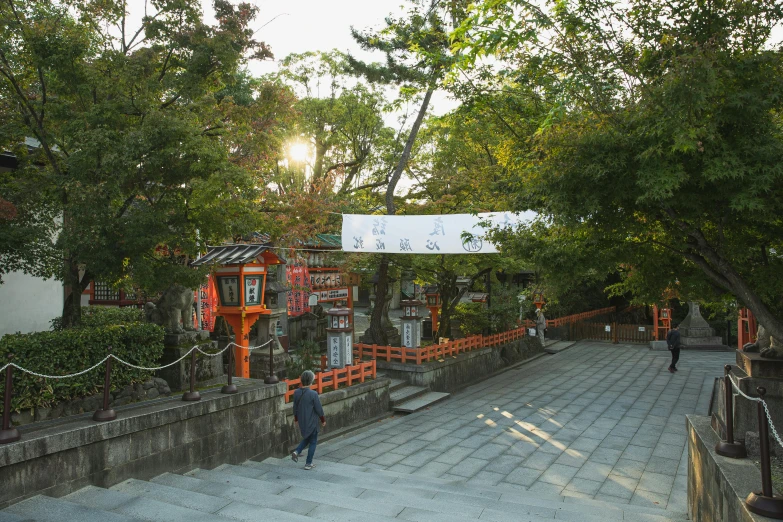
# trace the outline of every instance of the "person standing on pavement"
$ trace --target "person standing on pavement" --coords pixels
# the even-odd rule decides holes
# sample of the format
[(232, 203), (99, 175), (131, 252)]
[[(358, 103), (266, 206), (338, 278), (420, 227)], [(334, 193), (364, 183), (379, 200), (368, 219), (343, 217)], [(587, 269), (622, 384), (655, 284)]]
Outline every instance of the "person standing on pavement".
[(313, 371), (307, 370), (300, 377), (301, 387), (294, 392), (293, 401), (294, 422), (298, 425), (302, 436), (302, 440), (296, 449), (291, 455), (292, 461), (297, 462), (305, 448), (309, 446), (306, 462), (304, 469), (309, 470), (315, 467), (313, 460), (316, 448), (319, 429), (319, 419), (321, 427), (325, 427), (326, 423), (322, 406), (317, 392), (309, 388), (315, 377)]
[(671, 373), (678, 371), (676, 365), (679, 359), (681, 340), (679, 329), (679, 325), (674, 325), (667, 335), (666, 340), (668, 348), (672, 356), (671, 363), (668, 369)]

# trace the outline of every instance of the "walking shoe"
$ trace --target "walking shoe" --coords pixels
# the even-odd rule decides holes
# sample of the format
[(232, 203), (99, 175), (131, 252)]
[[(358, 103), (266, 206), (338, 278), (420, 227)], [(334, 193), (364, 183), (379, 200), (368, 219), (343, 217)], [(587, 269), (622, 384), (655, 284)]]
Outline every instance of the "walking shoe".
[(303, 468), (306, 470), (310, 470), (314, 468), (315, 468), (315, 464), (308, 464)]
[(299, 456), (295, 450), (291, 455), (291, 459), (295, 462), (298, 462), (298, 458)]
[(674, 373), (676, 371), (671, 367), (669, 367), (668, 370), (670, 373)]
[(676, 373), (678, 370), (675, 366), (673, 369)]

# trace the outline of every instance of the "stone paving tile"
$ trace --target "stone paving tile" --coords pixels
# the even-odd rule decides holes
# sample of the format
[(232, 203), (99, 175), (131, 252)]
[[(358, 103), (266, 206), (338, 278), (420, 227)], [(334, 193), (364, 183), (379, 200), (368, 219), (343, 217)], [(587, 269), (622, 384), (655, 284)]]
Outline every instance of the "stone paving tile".
[(571, 492), (578, 493), (582, 495), (587, 495), (587, 498), (591, 498), (598, 492), (604, 481), (596, 481), (575, 477), (569, 482), (564, 491), (565, 492)]
[(599, 481), (603, 483), (611, 472), (613, 466), (606, 464), (589, 461), (580, 468), (575, 477), (585, 479), (596, 481)]
[(523, 467), (519, 467), (506, 476), (503, 482), (506, 482), (523, 486), (528, 487), (535, 483), (544, 471), (538, 469)]
[(372, 459), (363, 465), (496, 488), (511, 496), (527, 488), (544, 496), (560, 495), (660, 507), (679, 512), (686, 512), (687, 478), (687, 452), (684, 413), (705, 412), (711, 390), (709, 377), (723, 375), (722, 366), (733, 361), (732, 353), (708, 352), (684, 352), (680, 363), (681, 371), (675, 375), (667, 373), (668, 353), (651, 352), (641, 346), (581, 342), (563, 353), (521, 367), (522, 372), (507, 372), (468, 388), (425, 411), (398, 417), (354, 434), (321, 444), (315, 459), (339, 461)]
[(561, 464), (553, 464), (539, 477), (539, 481), (559, 485), (565, 487), (580, 469), (578, 468)]
[(674, 476), (645, 471), (639, 481), (638, 488), (644, 490), (668, 496), (671, 492), (674, 480)]
[(660, 458), (652, 458), (647, 464), (645, 470), (648, 471), (672, 476), (676, 476), (679, 466), (679, 461), (670, 459)]
[(464, 459), (454, 466), (448, 471), (451, 474), (462, 476), (467, 478), (471, 478), (474, 476), (488, 464), (488, 460), (478, 459), (469, 457)]
[(467, 457), (475, 451), (471, 448), (461, 447), (453, 447), (440, 455), (433, 460), (440, 462), (455, 465)]
[(639, 481), (638, 480), (613, 474), (610, 474), (598, 492), (602, 494), (630, 500), (637, 487)]

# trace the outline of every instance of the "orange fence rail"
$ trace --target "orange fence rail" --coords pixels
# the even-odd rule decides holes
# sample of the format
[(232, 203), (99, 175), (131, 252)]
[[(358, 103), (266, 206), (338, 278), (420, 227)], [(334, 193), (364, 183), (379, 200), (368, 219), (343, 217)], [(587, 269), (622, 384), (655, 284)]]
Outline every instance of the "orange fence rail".
[(360, 360), (368, 357), (389, 362), (396, 361), (404, 363), (419, 364), (439, 359), (482, 348), (500, 345), (525, 337), (525, 328), (518, 328), (509, 331), (487, 336), (478, 335), (423, 347), (413, 348), (372, 345), (361, 343), (354, 344), (354, 356)]
[[(362, 362), (358, 360), (355, 364), (344, 367), (316, 373), (313, 385), (319, 394), (323, 393), (324, 388), (330, 387), (333, 391), (339, 389), (340, 385), (350, 386), (356, 383), (363, 383), (367, 378), (376, 379), (376, 360)], [(285, 403), (290, 402), (295, 390), (301, 386), (301, 378), (295, 379), (288, 379), (284, 381), (288, 388), (285, 395)]]
[[(547, 320), (547, 327), (557, 327), (569, 324), (580, 322), (603, 314), (616, 312), (616, 306), (599, 309), (570, 315), (558, 318)], [(530, 320), (525, 320), (525, 327), (536, 327), (535, 322)]]

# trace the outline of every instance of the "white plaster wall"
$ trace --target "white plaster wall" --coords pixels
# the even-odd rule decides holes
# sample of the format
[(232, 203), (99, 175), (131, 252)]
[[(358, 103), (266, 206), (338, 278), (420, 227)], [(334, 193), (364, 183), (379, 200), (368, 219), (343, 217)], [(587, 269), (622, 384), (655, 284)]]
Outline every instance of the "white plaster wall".
[(0, 284), (0, 336), (10, 333), (20, 332), (25, 333), (50, 329), (50, 320), (61, 315), (64, 296), (64, 291), (62, 283), (53, 279), (46, 280), (24, 274), (20, 272), (12, 272), (3, 276), (3, 284)]

